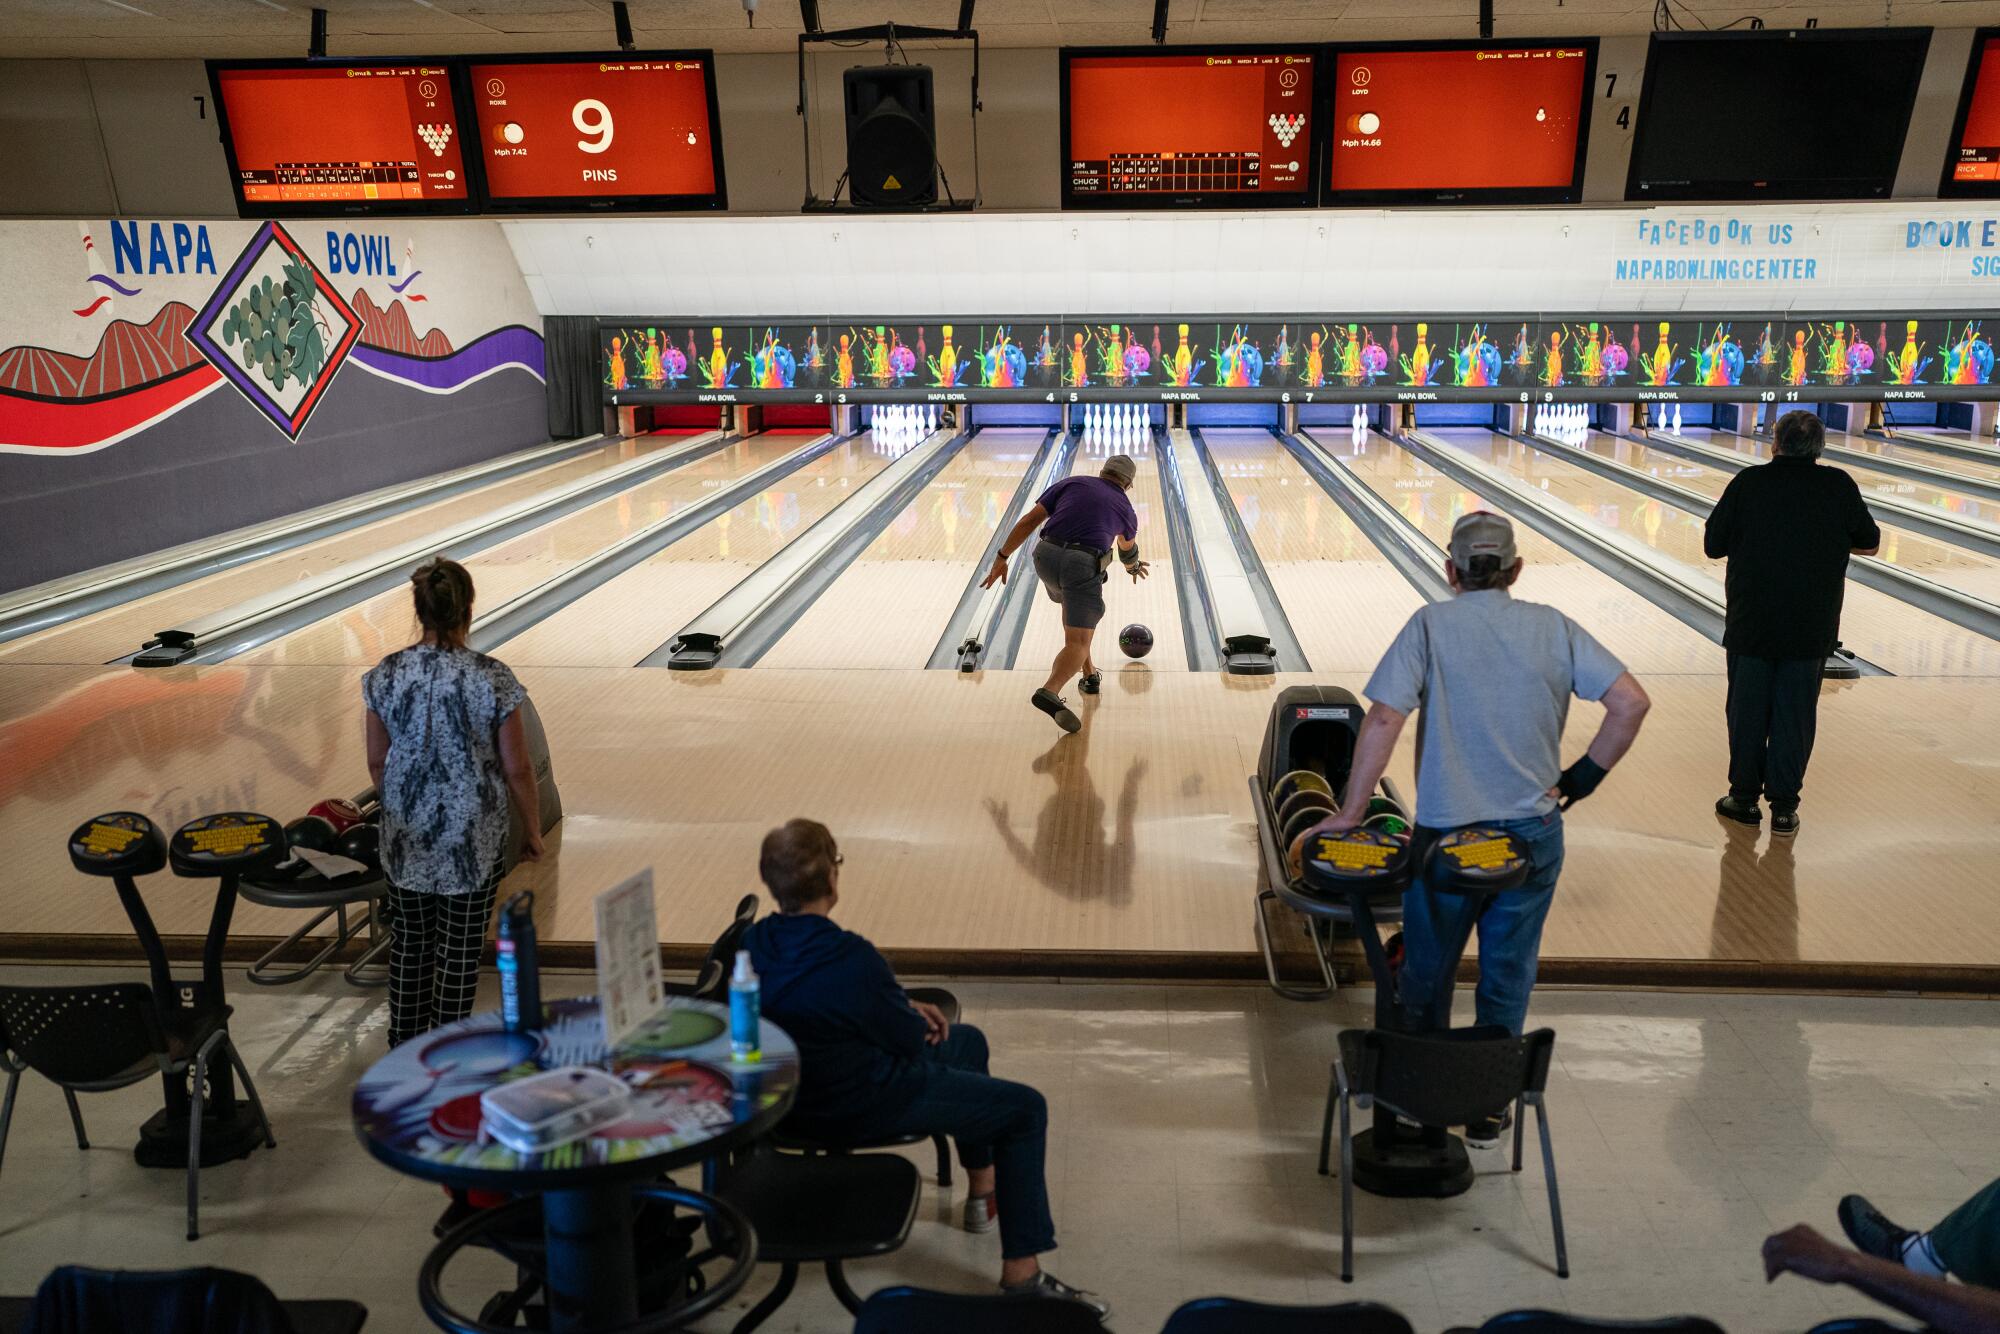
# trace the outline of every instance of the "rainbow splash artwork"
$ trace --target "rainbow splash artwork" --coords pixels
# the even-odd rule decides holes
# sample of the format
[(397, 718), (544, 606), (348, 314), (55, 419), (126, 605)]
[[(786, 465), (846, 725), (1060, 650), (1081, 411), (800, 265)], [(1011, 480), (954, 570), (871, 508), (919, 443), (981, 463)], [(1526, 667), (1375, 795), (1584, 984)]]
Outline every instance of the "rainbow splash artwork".
[(1261, 383), (1264, 361), (1258, 346), (1248, 340), (1241, 325), (1234, 327), (1227, 339), (1222, 336), (1220, 325), (1216, 327), (1215, 343), (1217, 351), (1214, 383), (1219, 387), (1252, 387)]
[(1969, 320), (1955, 336), (1947, 324), (1947, 346), (1943, 382), (1949, 384), (1986, 384), (1990, 382), (1995, 362), (1995, 351), (1990, 341), (1983, 336), (1979, 322)]
[(670, 335), (664, 337), (656, 327), (643, 330), (624, 330), (612, 336), (606, 361), (605, 383), (613, 390), (631, 390), (638, 384), (653, 390), (678, 388), (688, 375), (688, 358), (674, 343)]
[(1528, 324), (1522, 323), (1516, 331), (1508, 357), (1508, 365), (1520, 383), (1530, 382), (1534, 377), (1535, 346), (1530, 336)]
[(783, 389), (792, 387), (796, 376), (797, 363), (793, 353), (779, 341), (775, 328), (765, 328), (759, 345), (751, 360), (751, 387), (763, 389)]
[(1778, 361), (1779, 355), (1777, 346), (1773, 339), (1773, 325), (1767, 321), (1762, 330), (1756, 345), (1750, 354), (1750, 361), (1757, 369), (1756, 382), (1767, 384), (1777, 382), (1779, 378)]
[(1609, 331), (1594, 321), (1582, 327), (1572, 327), (1567, 333), (1570, 350), (1569, 379), (1575, 383), (1592, 386), (1615, 384), (1630, 371), (1630, 357), (1625, 347), (1609, 335)]
[(990, 345), (978, 354), (978, 383), (985, 388), (1013, 388), (1025, 384), (1027, 372), (1027, 359), (1021, 348), (1012, 341), (1007, 327), (1003, 325), (994, 330)]
[(1474, 325), (1453, 352), (1453, 384), (1463, 387), (1496, 387), (1500, 382), (1502, 361), (1499, 349), (1486, 335), (1481, 325)]
[(1697, 329), (1697, 337), (1700, 347), (1696, 359), (1696, 384), (1714, 387), (1734, 386), (1740, 383), (1745, 361), (1741, 345), (1732, 337), (1729, 324), (1719, 322), (1705, 340)]
[(928, 374), (928, 383), (935, 387), (953, 387), (959, 385), (968, 367), (967, 361), (961, 357), (955, 340), (954, 325), (941, 325), (941, 344), (936, 357), (928, 356), (923, 326), (917, 329), (918, 345), (911, 361), (911, 366), (922, 365)]
[(1829, 325), (1821, 325), (1818, 330), (1818, 372), (1822, 383), (1835, 386), (1863, 383), (1873, 369), (1876, 358), (1875, 349), (1863, 338), (1854, 336), (1854, 328), (1845, 321), (1836, 321)]
[[(708, 389), (720, 389), (732, 387), (733, 378), (741, 363), (733, 359), (734, 350), (724, 347), (722, 327), (711, 327), (711, 351), (699, 359), (701, 386)], [(694, 332), (689, 330), (689, 348), (695, 347)]]
[[(1417, 323), (1416, 328), (1416, 342), (1411, 353), (1397, 360), (1403, 375), (1401, 383), (1407, 386), (1427, 386), (1433, 384), (1440, 364), (1428, 339), (1428, 323)], [(1393, 352), (1396, 339), (1396, 329), (1392, 326), (1391, 335)]]
[(1035, 368), (1047, 375), (1053, 374), (1057, 368), (1057, 353), (1052, 338), (1051, 326), (1045, 324), (1039, 337), (1032, 363)]
[[(1113, 387), (1128, 387), (1144, 381), (1155, 359), (1140, 340), (1137, 329), (1129, 325), (1112, 324), (1095, 328), (1092, 335), (1096, 364), (1095, 383)], [(1156, 326), (1155, 343), (1158, 339)]]
[(1670, 342), (1671, 324), (1663, 320), (1657, 325), (1658, 342), (1650, 354), (1640, 349), (1640, 326), (1634, 325), (1630, 348), (1631, 358), (1640, 368), (1639, 382), (1647, 385), (1660, 386), (1675, 385), (1684, 360), (1676, 356), (1677, 349)]
[(1799, 386), (1810, 383), (1811, 355), (1807, 343), (1808, 331), (1802, 328), (1793, 330), (1791, 346), (1784, 351), (1781, 382), (1788, 385)]
[(1080, 329), (1072, 334), (1070, 347), (1064, 352), (1063, 384), (1068, 387), (1089, 387), (1093, 382), (1090, 371), (1090, 359), (1089, 350), (1086, 346), (1086, 334)]
[(1195, 355), (1189, 343), (1189, 325), (1181, 323), (1178, 328), (1179, 341), (1177, 347), (1160, 360), (1159, 367), (1163, 384), (1175, 387), (1193, 387), (1198, 383), (1197, 378), (1206, 362)]
[(1351, 323), (1331, 330), (1330, 334), (1334, 347), (1333, 360), (1335, 377), (1342, 383), (1351, 386), (1370, 384), (1388, 371), (1391, 355), (1375, 339), (1372, 331)]
[(1559, 387), (1565, 384), (1565, 355), (1563, 348), (1564, 332), (1559, 328), (1551, 330), (1542, 354), (1542, 363), (1538, 378), (1540, 384), (1550, 387)]
[(1915, 319), (1907, 321), (1903, 346), (1896, 352), (1888, 354), (1885, 360), (1886, 382), (1900, 385), (1913, 385), (1925, 383), (1923, 375), (1933, 358), (1923, 352), (1923, 346), (1917, 337), (1919, 322)]

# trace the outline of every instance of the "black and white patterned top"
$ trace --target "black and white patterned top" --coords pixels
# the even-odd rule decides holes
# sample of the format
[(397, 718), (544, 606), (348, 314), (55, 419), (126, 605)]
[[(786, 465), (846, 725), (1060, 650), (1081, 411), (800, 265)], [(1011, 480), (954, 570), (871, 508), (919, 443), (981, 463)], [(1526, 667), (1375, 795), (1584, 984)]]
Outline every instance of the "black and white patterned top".
[(407, 891), (464, 894), (479, 889), (501, 857), (508, 831), (508, 791), (498, 745), (498, 728), (527, 696), (508, 666), (478, 652), (420, 644), (392, 653), (362, 678), (365, 705), (382, 721), (390, 739), (381, 796), (383, 869), (389, 881)]

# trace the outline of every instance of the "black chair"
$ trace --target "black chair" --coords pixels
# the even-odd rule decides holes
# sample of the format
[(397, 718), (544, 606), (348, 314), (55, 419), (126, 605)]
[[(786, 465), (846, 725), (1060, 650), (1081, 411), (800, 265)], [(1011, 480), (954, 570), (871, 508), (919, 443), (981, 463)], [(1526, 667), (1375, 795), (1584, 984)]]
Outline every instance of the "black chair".
[(717, 1002), (726, 1000), (729, 977), (744, 935), (755, 921), (759, 905), (758, 897), (750, 893), (739, 900), (729, 924), (711, 945), (692, 983), (668, 983), (663, 987), (666, 994)]
[(860, 1307), (852, 1334), (1026, 1334), (1101, 1334), (1103, 1327), (1093, 1309), (1077, 1301), (1050, 1297), (1017, 1297), (998, 1293), (979, 1295), (943, 1293), (903, 1286), (879, 1290)]
[(1186, 1302), (1170, 1316), (1162, 1334), (1412, 1334), (1412, 1327), (1400, 1313), (1385, 1305), (1369, 1302), (1308, 1306), (1273, 1305), (1226, 1297), (1210, 1297)]
[(1597, 1319), (1537, 1310), (1522, 1310), (1500, 1314), (1489, 1319), (1479, 1328), (1479, 1334), (1725, 1334), (1720, 1326), (1704, 1317), (1681, 1316), (1644, 1320)]
[(1323, 1121), (1319, 1170), (1326, 1175), (1335, 1115), (1338, 1110), (1341, 1159), (1342, 1280), (1352, 1282), (1352, 1200), (1354, 1169), (1349, 1106), (1357, 1102), (1365, 1111), (1377, 1104), (1424, 1126), (1457, 1126), (1514, 1111), (1512, 1171), (1521, 1171), (1526, 1107), (1535, 1108), (1551, 1211), (1558, 1277), (1568, 1278), (1567, 1252), (1544, 1096), (1555, 1034), (1544, 1028), (1517, 1038), (1498, 1026), (1469, 1028), (1409, 1035), (1381, 1029), (1354, 1029), (1341, 1032)]
[(150, 985), (130, 982), (76, 987), (0, 987), (0, 1065), (8, 1074), (4, 1103), (0, 1103), (0, 1162), (4, 1152), (19, 1080), (24, 1071), (34, 1070), (63, 1089), (80, 1150), (89, 1147), (75, 1092), (112, 1092), (157, 1075), (176, 1080), (192, 1071), (186, 1187), (187, 1238), (198, 1238), (199, 1171), (202, 1159), (203, 1099), (210, 1068), (218, 1056), (235, 1069), (268, 1146), (276, 1142), (246, 1066), (227, 1034), (228, 1008), (203, 1007), (162, 1012)]
[(910, 1162), (895, 1155), (789, 1154), (762, 1144), (720, 1172), (717, 1195), (747, 1217), (756, 1236), (759, 1261), (781, 1265), (778, 1284), (735, 1325), (733, 1334), (746, 1334), (762, 1325), (792, 1294), (801, 1264), (823, 1263), (831, 1290), (849, 1312), (859, 1312), (863, 1303), (848, 1282), (843, 1268), (845, 1261), (892, 1253), (902, 1247), (913, 1225), (921, 1194), (920, 1175)]
[(230, 1270), (208, 1267), (158, 1272), (102, 1270), (66, 1265), (52, 1272), (33, 1298), (0, 1298), (0, 1334), (356, 1334), (365, 1324), (368, 1310), (359, 1303), (342, 1300), (281, 1301), (256, 1277)]

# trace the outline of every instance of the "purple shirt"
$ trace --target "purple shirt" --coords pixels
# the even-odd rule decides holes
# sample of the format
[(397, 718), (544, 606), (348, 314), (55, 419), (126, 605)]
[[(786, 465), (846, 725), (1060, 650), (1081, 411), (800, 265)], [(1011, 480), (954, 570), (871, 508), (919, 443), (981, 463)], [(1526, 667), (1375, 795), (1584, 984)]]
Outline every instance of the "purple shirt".
[(1135, 540), (1138, 523), (1136, 513), (1125, 490), (1100, 476), (1072, 476), (1054, 483), (1037, 501), (1049, 514), (1040, 534), (1043, 540), (1059, 543), (1080, 543), (1101, 550), (1110, 550), (1115, 535)]

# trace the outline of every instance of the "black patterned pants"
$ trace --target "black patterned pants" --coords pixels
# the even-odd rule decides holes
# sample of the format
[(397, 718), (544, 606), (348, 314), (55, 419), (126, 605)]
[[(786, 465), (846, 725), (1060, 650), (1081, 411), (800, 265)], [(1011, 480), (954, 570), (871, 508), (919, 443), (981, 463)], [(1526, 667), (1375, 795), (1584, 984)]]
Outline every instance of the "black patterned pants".
[(388, 895), (394, 922), (390, 958), (390, 1012), (389, 1043), (392, 1047), (432, 1029), (461, 1020), (471, 1012), (477, 990), (479, 965), (491, 919), (501, 873), (497, 865), (482, 886), (467, 894), (408, 891), (391, 883)]

